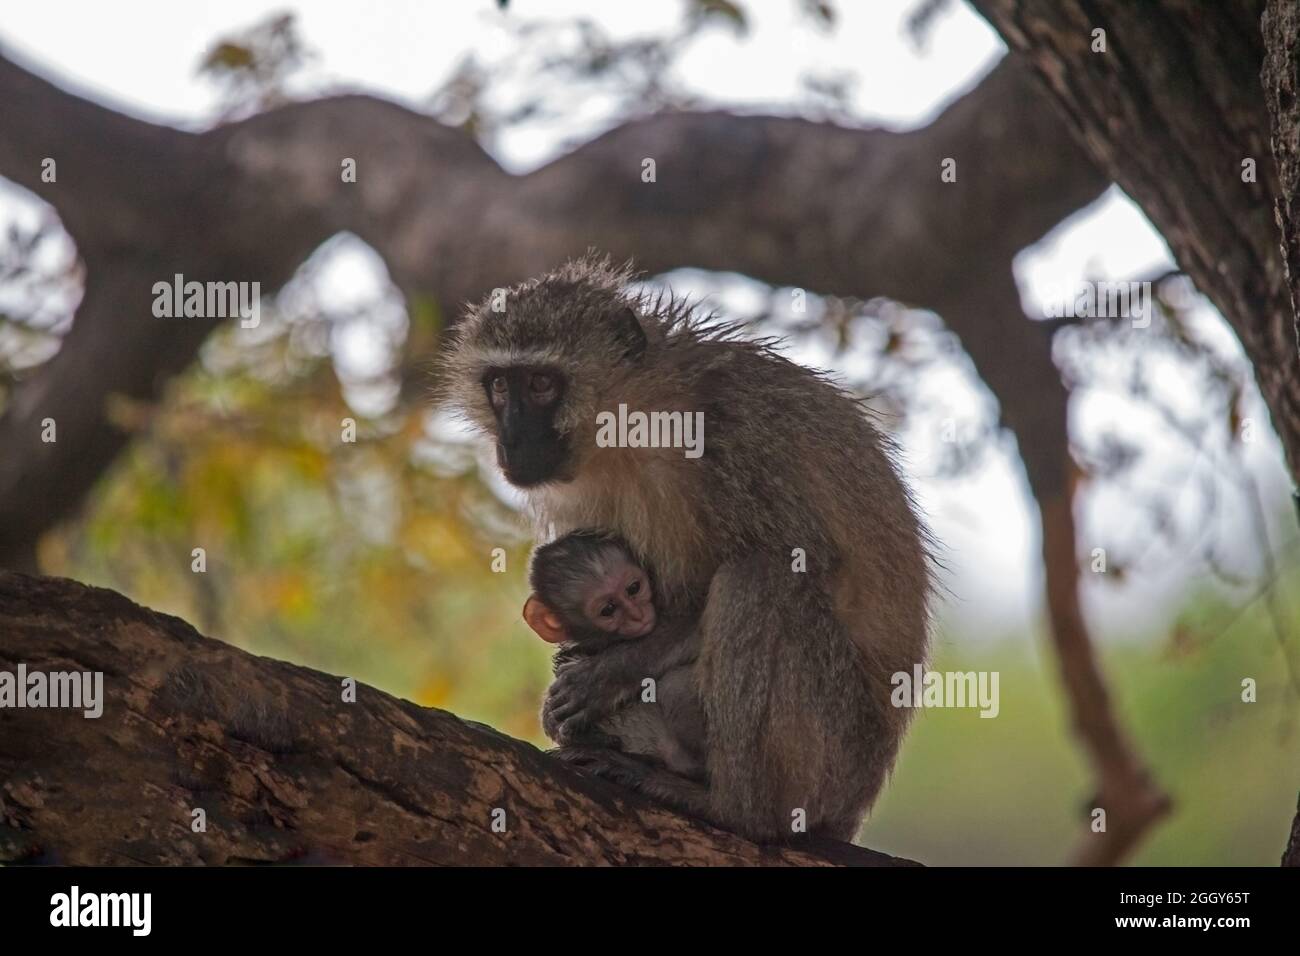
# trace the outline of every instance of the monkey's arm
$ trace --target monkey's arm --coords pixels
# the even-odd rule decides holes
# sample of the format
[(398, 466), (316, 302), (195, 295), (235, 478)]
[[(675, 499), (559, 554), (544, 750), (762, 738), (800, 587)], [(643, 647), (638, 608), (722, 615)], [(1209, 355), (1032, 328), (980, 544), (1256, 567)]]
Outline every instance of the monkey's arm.
[(644, 678), (658, 679), (671, 669), (692, 664), (699, 654), (699, 636), (697, 627), (666, 622), (645, 638), (613, 642), (593, 654), (574, 654), (556, 662), (556, 678), (548, 690), (541, 714), (543, 730), (556, 743), (563, 745), (587, 741), (598, 723), (639, 696)]
[(873, 680), (873, 669), (837, 615), (824, 577), (795, 571), (780, 553), (756, 554), (722, 565), (712, 579), (700, 627), (702, 646), (696, 672), (708, 730), (706, 741), (712, 817), (755, 840), (786, 839), (800, 823), (811, 833), (850, 841), (892, 762), (907, 715), (890, 706), (887, 674)]

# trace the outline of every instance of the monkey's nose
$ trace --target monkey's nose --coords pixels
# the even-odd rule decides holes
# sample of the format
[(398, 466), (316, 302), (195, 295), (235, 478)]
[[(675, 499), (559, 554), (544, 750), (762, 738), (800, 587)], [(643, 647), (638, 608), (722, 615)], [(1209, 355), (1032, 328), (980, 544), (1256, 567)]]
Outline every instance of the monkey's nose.
[(654, 627), (655, 617), (653, 606), (648, 605), (639, 605), (633, 602), (623, 602), (624, 621), (627, 627), (639, 636), (649, 632)]

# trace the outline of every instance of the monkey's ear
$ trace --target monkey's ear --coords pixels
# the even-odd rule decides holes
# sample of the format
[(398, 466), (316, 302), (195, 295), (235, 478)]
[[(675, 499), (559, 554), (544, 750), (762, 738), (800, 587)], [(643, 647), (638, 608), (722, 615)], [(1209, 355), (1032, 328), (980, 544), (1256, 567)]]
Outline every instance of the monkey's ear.
[(623, 342), (628, 346), (623, 357), (629, 360), (635, 361), (644, 353), (647, 343), (647, 337), (634, 309), (629, 306), (623, 306), (616, 315), (614, 319), (616, 333)]
[(570, 639), (559, 618), (534, 595), (530, 595), (523, 608), (523, 617), (527, 624), (545, 641), (549, 643), (563, 643)]

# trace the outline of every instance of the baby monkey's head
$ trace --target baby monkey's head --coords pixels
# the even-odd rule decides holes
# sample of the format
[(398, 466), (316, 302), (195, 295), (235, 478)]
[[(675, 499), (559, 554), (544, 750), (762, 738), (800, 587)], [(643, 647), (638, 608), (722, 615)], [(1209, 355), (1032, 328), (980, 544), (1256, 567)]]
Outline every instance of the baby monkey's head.
[(636, 638), (649, 634), (657, 622), (650, 576), (638, 563), (626, 543), (614, 535), (596, 531), (575, 531), (535, 550), (530, 569), (530, 582), (534, 595), (525, 607), (524, 618), (544, 639), (554, 642), (609, 636)]

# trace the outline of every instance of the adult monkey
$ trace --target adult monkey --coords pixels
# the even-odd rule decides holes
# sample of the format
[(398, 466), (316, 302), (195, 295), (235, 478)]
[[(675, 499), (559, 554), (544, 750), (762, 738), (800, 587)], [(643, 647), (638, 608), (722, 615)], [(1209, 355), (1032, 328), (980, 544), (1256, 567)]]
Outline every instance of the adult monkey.
[[(493, 311), (491, 299), (470, 310), (449, 345), (443, 384), (447, 399), (482, 432), (495, 439), (498, 463), (509, 481), (522, 490), (542, 536), (595, 527), (617, 533), (655, 572), (661, 609), (671, 618), (699, 617), (698, 641), (682, 641), (679, 627), (614, 646), (561, 667), (543, 709), (543, 725), (566, 759), (757, 840), (776, 840), (798, 830), (851, 840), (894, 762), (911, 709), (891, 706), (891, 676), (924, 662), (928, 641), (927, 601), (931, 585), (925, 533), (891, 461), (887, 441), (872, 427), (858, 401), (823, 377), (775, 354), (770, 341), (742, 341), (735, 326), (711, 324), (671, 297), (646, 297), (630, 291), (631, 271), (590, 256), (508, 290), (503, 311)], [(608, 748), (583, 745), (583, 735), (604, 717), (635, 702), (643, 681), (697, 652), (697, 681), (707, 723), (707, 783), (686, 780)], [(704, 413), (704, 454), (689, 460), (681, 448), (597, 447), (597, 414), (628, 411)]]

